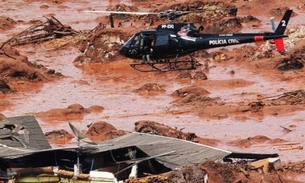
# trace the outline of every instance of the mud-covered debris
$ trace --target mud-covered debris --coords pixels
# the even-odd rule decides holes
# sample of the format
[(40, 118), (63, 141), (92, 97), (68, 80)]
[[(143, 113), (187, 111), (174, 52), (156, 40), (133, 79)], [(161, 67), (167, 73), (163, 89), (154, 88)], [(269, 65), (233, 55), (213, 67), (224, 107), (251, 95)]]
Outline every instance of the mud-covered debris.
[(206, 90), (200, 87), (190, 86), (188, 87), (184, 87), (176, 90), (173, 94), (174, 96), (183, 97), (181, 98), (188, 96), (186, 95), (194, 94), (200, 96), (198, 95), (202, 95), (206, 96), (210, 94), (211, 93)]
[(305, 168), (305, 160), (301, 160), (303, 161), (295, 162), (287, 162), (282, 164), (281, 166), (281, 170), (285, 172), (295, 172), (300, 173), (304, 172)]
[(64, 25), (57, 19), (53, 16), (47, 17), (43, 16), (48, 20), (45, 22), (39, 22), (34, 25), (23, 31), (17, 35), (11, 38), (10, 39), (10, 43), (12, 46), (16, 45), (20, 45), (32, 43), (39, 43), (51, 40), (52, 39), (60, 38), (64, 36), (71, 35), (79, 33), (73, 29), (69, 26)]
[(68, 133), (66, 130), (62, 129), (63, 130), (55, 130), (48, 132), (45, 133), (45, 135), (48, 140), (57, 141), (61, 141), (63, 140), (68, 141), (72, 139), (73, 137), (74, 139), (74, 136)]
[(125, 34), (121, 31), (119, 30), (115, 30), (103, 29), (99, 27), (96, 27), (90, 34), (88, 40), (85, 41), (80, 49), (81, 52), (82, 50), (82, 55), (78, 56), (74, 61), (74, 63), (79, 64), (93, 63), (106, 62), (113, 61), (117, 59), (118, 51), (122, 45), (125, 39), (126, 40), (127, 40), (129, 35)]
[(180, 21), (197, 22), (203, 22), (210, 23), (216, 20), (223, 19), (221, 18), (228, 17), (235, 17), (237, 14), (237, 9), (236, 7), (226, 3), (222, 2), (211, 2), (195, 1), (193, 2), (179, 3), (172, 5), (173, 6), (163, 8), (161, 11), (165, 11), (169, 9), (171, 9), (181, 11), (194, 11), (194, 13), (188, 14), (177, 19)]
[(223, 20), (216, 23), (213, 23), (212, 26), (211, 26), (207, 28), (207, 32), (220, 33), (238, 32), (242, 27), (241, 20), (237, 18), (232, 18), (228, 19), (223, 19)]
[[(123, 3), (119, 3), (121, 4), (116, 4), (115, 6), (107, 8), (107, 11), (111, 11), (126, 12), (139, 12), (139, 11), (138, 7), (134, 6), (129, 6)], [(134, 15), (126, 14), (112, 14), (112, 15), (115, 19), (126, 20), (126, 21), (132, 19), (130, 18), (135, 16)]]
[(212, 61), (225, 61), (229, 59), (228, 55), (224, 53), (221, 51), (218, 51), (210, 53), (210, 58), (211, 56)]
[[(229, 166), (228, 164), (220, 163), (209, 161), (206, 162), (200, 165), (201, 168), (204, 169), (209, 172), (209, 177), (214, 177), (216, 173), (219, 178), (218, 179), (219, 182), (230, 182), (234, 183), (237, 182), (237, 176), (236, 172), (239, 172), (240, 174), (239, 168), (236, 166)], [(246, 177), (243, 178), (247, 179)]]
[(294, 70), (302, 69), (304, 66), (303, 62), (300, 62), (300, 61), (296, 59), (293, 60), (289, 59), (283, 59), (280, 63), (278, 67), (277, 67), (279, 71), (283, 71)]
[(289, 179), (282, 177), (282, 173), (291, 172), (296, 173), (300, 173), (304, 171), (305, 165), (305, 161), (297, 162), (290, 162), (286, 164), (280, 164), (276, 170), (272, 165), (269, 164), (270, 173), (265, 173), (261, 170), (264, 167), (254, 168), (250, 165), (252, 164), (245, 161), (239, 161), (235, 163), (228, 163), (209, 161), (205, 162), (200, 164), (186, 165), (178, 169), (172, 171), (157, 175), (150, 175), (145, 177), (139, 178), (131, 178), (125, 181), (127, 183), (175, 183), (179, 182), (184, 183), (204, 183), (208, 182), (227, 183), (238, 183), (267, 182), (291, 182), (291, 179)]
[(192, 86), (188, 87), (184, 87), (179, 89), (172, 93), (172, 94), (174, 97), (178, 97), (180, 99), (177, 101), (184, 103), (188, 103), (198, 101), (210, 101), (211, 99), (211, 98), (206, 96), (210, 94), (211, 93), (206, 90), (200, 87), (197, 87)]
[(261, 101), (256, 101), (258, 102), (252, 102), (247, 105), (250, 107), (249, 110), (254, 113), (256, 112), (260, 112), (264, 109), (262, 108), (266, 105)]
[(149, 92), (154, 91), (161, 92), (165, 92), (165, 89), (160, 85), (156, 83), (148, 83), (144, 85), (143, 86), (133, 91), (137, 92), (141, 92), (145, 91)]
[(208, 182), (208, 174), (206, 170), (201, 168), (200, 166), (192, 165), (186, 165), (181, 168), (176, 170), (174, 170), (169, 174), (168, 179), (171, 181), (168, 181), (172, 183), (177, 182), (204, 182), (202, 183)]
[(242, 22), (248, 23), (251, 22), (260, 22), (260, 20), (255, 17), (251, 15), (247, 15), (246, 17), (241, 18)]
[(206, 170), (201, 168), (199, 165), (186, 165), (182, 167), (163, 174), (157, 175), (153, 175), (142, 178), (137, 179), (133, 178), (131, 178), (125, 181), (127, 183), (138, 183), (142, 182), (149, 183), (179, 183), (177, 182), (184, 183), (207, 183), (208, 178), (208, 174)]
[(15, 91), (13, 90), (12, 90), (6, 82), (2, 80), (0, 80), (0, 92), (5, 93), (10, 93)]
[(278, 70), (282, 71), (293, 70), (302, 69), (304, 66), (305, 58), (305, 51), (304, 51), (305, 46), (304, 42), (300, 42), (300, 45), (295, 48), (295, 50), (290, 53), (290, 55), (280, 60), (280, 62), (277, 66)]
[(135, 130), (136, 132), (149, 133), (164, 136), (170, 137), (187, 140), (192, 141), (196, 138), (196, 137), (195, 133), (188, 133), (182, 132), (183, 128), (181, 129), (174, 128), (158, 123), (151, 121), (139, 121), (135, 123)]
[(305, 104), (305, 91), (303, 90), (295, 90), (297, 91), (287, 92), (286, 92), (274, 99), (269, 100), (269, 102), (273, 105), (292, 105)]
[(8, 30), (14, 28), (14, 25), (16, 24), (16, 20), (15, 22), (12, 18), (1, 16), (0, 17), (0, 30)]
[(186, 71), (182, 71), (178, 73), (180, 74), (177, 76), (177, 79), (192, 79), (192, 77), (190, 73), (191, 72)]
[(281, 151), (292, 150), (303, 150), (303, 146), (299, 145), (288, 145), (284, 146), (282, 146), (278, 149)]
[(198, 80), (207, 80), (207, 76), (203, 71), (199, 70), (198, 72), (197, 70), (193, 77), (193, 79)]

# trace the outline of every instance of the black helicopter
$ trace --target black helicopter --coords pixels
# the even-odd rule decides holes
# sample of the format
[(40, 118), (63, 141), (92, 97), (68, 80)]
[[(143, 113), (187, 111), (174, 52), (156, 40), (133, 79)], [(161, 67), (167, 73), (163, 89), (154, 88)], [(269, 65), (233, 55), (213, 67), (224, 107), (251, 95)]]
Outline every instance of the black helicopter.
[[(204, 49), (220, 47), (254, 42), (260, 41), (273, 40), (280, 54), (284, 52), (284, 47), (283, 38), (288, 36), (283, 34), (284, 33), (293, 10), (287, 10), (284, 15), (278, 26), (273, 32), (257, 33), (236, 33), (212, 34), (200, 33), (203, 29), (202, 25), (198, 28), (192, 23), (187, 22), (179, 23), (175, 23), (173, 19), (191, 12), (193, 11), (180, 11), (170, 10), (165, 12), (159, 13), (160, 18), (166, 16), (170, 19), (168, 23), (159, 25), (155, 30), (142, 30), (134, 34), (120, 49), (119, 53), (127, 58), (138, 59), (142, 59), (142, 63), (129, 64), (134, 68), (142, 72), (159, 71), (171, 71), (196, 69), (200, 64), (191, 54), (197, 51)], [(179, 60), (177, 59), (187, 55), (191, 56), (189, 60)], [(135, 12), (110, 12), (115, 13), (132, 14)], [(149, 69), (143, 69), (143, 66), (149, 66)], [(136, 13), (139, 15), (143, 15), (148, 13)]]

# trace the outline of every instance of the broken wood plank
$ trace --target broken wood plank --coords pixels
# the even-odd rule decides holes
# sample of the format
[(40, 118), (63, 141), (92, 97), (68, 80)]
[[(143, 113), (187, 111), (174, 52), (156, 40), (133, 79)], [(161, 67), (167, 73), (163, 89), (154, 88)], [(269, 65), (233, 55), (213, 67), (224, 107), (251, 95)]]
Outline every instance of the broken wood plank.
[(303, 148), (303, 146), (299, 145), (291, 145), (287, 146), (284, 146), (279, 148), (279, 150), (283, 151), (286, 150), (302, 150)]

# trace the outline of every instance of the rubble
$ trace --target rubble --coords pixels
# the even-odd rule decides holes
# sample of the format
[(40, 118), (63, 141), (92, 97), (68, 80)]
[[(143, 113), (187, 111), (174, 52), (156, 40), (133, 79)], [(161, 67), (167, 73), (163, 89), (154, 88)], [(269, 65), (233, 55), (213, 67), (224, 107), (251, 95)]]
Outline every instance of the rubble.
[(139, 88), (133, 91), (136, 92), (141, 92), (139, 93), (144, 92), (165, 92), (165, 89), (160, 85), (156, 83), (148, 83)]
[(181, 131), (184, 129), (175, 129), (168, 126), (164, 125), (151, 121), (139, 121), (135, 123), (135, 130), (136, 132), (149, 133), (164, 136), (170, 137), (187, 140), (192, 141), (197, 137), (194, 133), (185, 133)]
[(47, 41), (54, 39), (60, 38), (64, 36), (71, 35), (79, 33), (78, 32), (74, 30), (69, 26), (67, 26), (63, 25), (60, 21), (53, 16), (48, 17), (44, 16), (47, 20), (46, 22), (40, 22), (34, 25), (14, 36), (9, 40), (10, 45), (14, 46), (16, 45), (20, 45), (32, 43), (39, 43)]

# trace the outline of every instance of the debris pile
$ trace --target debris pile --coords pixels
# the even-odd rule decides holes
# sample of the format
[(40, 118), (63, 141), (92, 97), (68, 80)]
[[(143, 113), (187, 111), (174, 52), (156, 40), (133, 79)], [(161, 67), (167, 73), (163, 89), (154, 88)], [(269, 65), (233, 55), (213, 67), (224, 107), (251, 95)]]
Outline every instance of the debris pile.
[(151, 121), (139, 121), (135, 123), (135, 131), (138, 132), (146, 133), (150, 133), (158, 135), (170, 137), (187, 140), (192, 141), (196, 138), (196, 135), (193, 133), (185, 133), (181, 131), (184, 129), (175, 129), (168, 126)]
[(200, 87), (190, 86), (189, 87), (185, 87), (178, 89), (172, 93), (172, 96), (176, 98), (179, 98), (174, 102), (183, 103), (189, 103), (200, 102), (209, 103), (214, 101), (218, 99), (209, 98), (208, 95), (211, 93), (206, 90)]
[(292, 162), (284, 163), (282, 164), (281, 169), (284, 172), (288, 172), (286, 171), (291, 172), (304, 173), (305, 171), (305, 161), (303, 160), (304, 161), (296, 162)]
[(10, 43), (12, 46), (16, 45), (20, 45), (32, 43), (39, 43), (47, 41), (53, 39), (60, 38), (64, 36), (71, 35), (79, 33), (78, 32), (74, 30), (69, 26), (67, 26), (63, 25), (60, 21), (53, 16), (49, 17), (48, 17), (43, 16), (48, 20), (45, 22), (40, 22), (32, 26), (15, 36), (10, 39)]
[(68, 133), (66, 130), (62, 129), (63, 130), (54, 130), (50, 132), (46, 132), (45, 135), (48, 141), (52, 142), (56, 142), (58, 144), (65, 144), (71, 140), (74, 136)]
[(143, 91), (150, 92), (154, 92), (152, 91), (159, 92), (165, 92), (165, 89), (160, 85), (156, 83), (148, 83), (139, 88), (133, 91), (136, 92), (145, 92)]
[(0, 80), (0, 92), (5, 93), (9, 93), (14, 92), (5, 81)]
[(129, 35), (127, 35), (122, 32), (118, 30), (106, 30), (98, 26), (88, 35), (88, 39), (86, 40), (87, 44), (83, 44), (83, 47), (80, 49), (83, 53), (74, 60), (74, 63), (78, 65), (82, 65), (87, 63), (106, 62), (117, 60), (118, 52), (124, 41), (122, 40), (127, 40)]
[(208, 175), (207, 171), (200, 166), (194, 165), (186, 165), (176, 170), (171, 171), (163, 174), (157, 175), (153, 175), (142, 178), (137, 179), (135, 178), (131, 178), (125, 181), (125, 183), (139, 183), (143, 182), (148, 183), (168, 183), (187, 182), (191, 182), (195, 183), (199, 182), (206, 183), (208, 182)]
[[(175, 170), (162, 174), (156, 175), (152, 175), (142, 178), (131, 178), (125, 181), (127, 183), (139, 183), (143, 182), (148, 183), (153, 183), (157, 182), (162, 183), (190, 182), (200, 182), (205, 183), (209, 182), (213, 183), (228, 182), (241, 183), (248, 182), (246, 183), (263, 182), (290, 182), (289, 179), (284, 178), (279, 174), (285, 169), (276, 166), (276, 162), (269, 162), (273, 160), (265, 159), (252, 163), (240, 162), (236, 164), (229, 164), (217, 162), (208, 161), (204, 163), (195, 165), (187, 165)], [(298, 166), (298, 169), (302, 168), (299, 163), (293, 166), (295, 167)], [(292, 167), (291, 163), (290, 167)], [(284, 167), (288, 168), (288, 166)]]
[(12, 19), (8, 17), (6, 17), (0, 16), (0, 30), (8, 30), (13, 28), (16, 23), (17, 22)]
[[(177, 20), (179, 21), (185, 21), (199, 23), (197, 22), (202, 22), (211, 23), (221, 19), (225, 17), (235, 17), (237, 14), (237, 8), (234, 6), (227, 4), (223, 2), (212, 2), (194, 1), (196, 2), (185, 3), (181, 3), (175, 4), (169, 7), (166, 7), (160, 11), (165, 10), (171, 9), (181, 11), (194, 11), (196, 12), (194, 13), (186, 16), (182, 16), (184, 17)], [(197, 13), (196, 11), (200, 12), (201, 13)]]
[(272, 99), (269, 100), (269, 101), (271, 105), (294, 105), (305, 104), (305, 91), (303, 90), (295, 90), (297, 91), (287, 92), (286, 92), (276, 98)]

